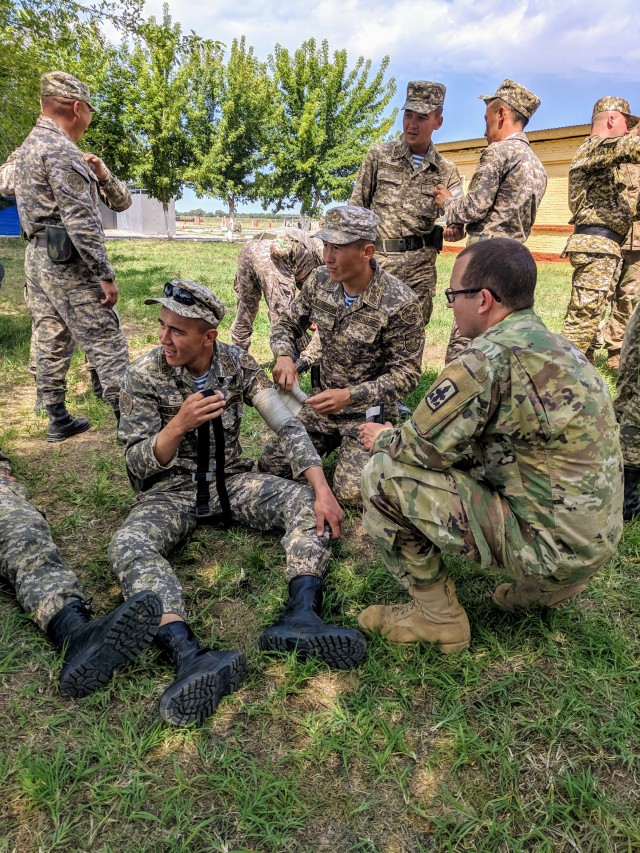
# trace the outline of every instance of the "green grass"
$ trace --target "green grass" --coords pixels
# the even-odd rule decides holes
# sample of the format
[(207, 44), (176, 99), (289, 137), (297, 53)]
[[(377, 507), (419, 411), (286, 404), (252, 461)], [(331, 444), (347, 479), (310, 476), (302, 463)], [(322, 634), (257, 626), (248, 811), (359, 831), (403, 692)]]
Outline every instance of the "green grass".
[[(489, 599), (496, 581), (462, 558), (448, 561), (474, 634), (470, 650), (448, 658), (427, 647), (401, 647), (374, 637), (365, 663), (355, 672), (330, 672), (322, 664), (268, 656), (257, 649), (259, 632), (276, 617), (285, 599), (284, 558), (276, 536), (202, 528), (171, 557), (183, 581), (194, 628), (208, 644), (246, 650), (250, 667), (247, 682), (201, 729), (172, 730), (157, 719), (157, 700), (173, 674), (152, 648), (118, 675), (106, 689), (80, 702), (63, 700), (58, 693), (59, 655), (17, 606), (8, 586), (0, 591), (0, 851), (274, 851), (361, 851), (367, 853), (420, 853), (424, 851), (634, 851), (640, 849), (638, 754), (640, 683), (638, 664), (640, 522), (627, 525), (618, 553), (577, 602), (556, 611), (517, 617), (497, 611)], [(22, 243), (1, 239), (0, 252), (8, 274), (0, 294), (0, 407), (0, 445), (11, 455), (17, 475), (30, 487), (33, 503), (44, 509), (62, 553), (101, 613), (121, 599), (105, 550), (132, 498), (109, 410), (92, 396), (80, 353), (75, 357), (70, 379), (69, 408), (90, 417), (93, 430), (56, 447), (45, 443), (46, 420), (31, 413), (35, 392), (28, 368), (29, 321), (22, 300)], [(239, 244), (110, 242), (121, 291), (120, 312), (134, 355), (155, 343), (157, 308), (142, 303), (172, 277), (193, 278), (214, 287), (229, 308), (220, 332), (225, 340), (233, 317), (233, 272)], [(333, 557), (324, 614), (352, 627), (363, 606), (404, 597), (362, 532), (358, 514), (351, 511)], [(570, 269), (565, 263), (541, 265), (537, 308), (552, 329), (560, 327), (570, 288)], [(420, 387), (408, 400), (414, 406), (441, 366), (452, 316), (440, 294), (427, 332), (428, 356)], [(242, 433), (248, 453), (258, 454), (263, 437), (260, 419), (249, 411)], [(270, 364), (266, 312), (261, 310), (252, 348), (261, 363)], [(448, 279), (453, 257), (439, 258), (440, 292)], [(597, 364), (612, 383), (601, 353)]]

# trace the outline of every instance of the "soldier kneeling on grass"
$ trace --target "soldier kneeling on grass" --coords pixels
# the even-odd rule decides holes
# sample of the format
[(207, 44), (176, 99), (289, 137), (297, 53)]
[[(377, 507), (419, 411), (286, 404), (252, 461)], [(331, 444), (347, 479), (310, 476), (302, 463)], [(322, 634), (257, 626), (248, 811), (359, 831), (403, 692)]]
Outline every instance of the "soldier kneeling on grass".
[(440, 374), (410, 419), (399, 428), (368, 423), (361, 427), (361, 442), (372, 454), (363, 474), (364, 526), (378, 544), (387, 567), (410, 592), (409, 604), (369, 606), (358, 619), (362, 629), (378, 630), (392, 642), (433, 642), (444, 652), (462, 651), (470, 642), (469, 622), (443, 560), (443, 553), (469, 557), (488, 569), (509, 576), (513, 582), (498, 585), (492, 598), (497, 606), (511, 612), (535, 606), (554, 607), (576, 596), (615, 552), (622, 530), (622, 462), (618, 431), (607, 385), (584, 355), (562, 336), (551, 333), (533, 311), (537, 267), (528, 249), (512, 239), (499, 238), (471, 245), (458, 255), (446, 295), (461, 334), (473, 340)]
[[(237, 690), (245, 676), (246, 664), (243, 653), (202, 648), (188, 624), (181, 585), (165, 555), (202, 523), (243, 524), (261, 531), (279, 529), (284, 533), (282, 543), (286, 554), (289, 595), (286, 611), (276, 623), (266, 628), (260, 639), (260, 648), (277, 652), (296, 651), (301, 657), (317, 656), (333, 667), (346, 669), (357, 665), (364, 657), (367, 642), (357, 630), (325, 623), (320, 616), (324, 573), (330, 556), (330, 539), (339, 537), (343, 513), (326, 481), (319, 458), (300, 421), (293, 416), (253, 357), (243, 350), (217, 341), (217, 328), (225, 313), (224, 305), (213, 292), (193, 281), (175, 280), (164, 285), (164, 296), (146, 301), (160, 304), (160, 346), (138, 359), (127, 372), (121, 396), (120, 440), (125, 444), (127, 469), (138, 493), (128, 518), (112, 539), (108, 552), (127, 598), (145, 587), (154, 590), (162, 600), (163, 616), (156, 640), (175, 668), (176, 678), (160, 699), (160, 715), (175, 726), (202, 721), (214, 711), (221, 697)], [(252, 471), (253, 461), (241, 456), (240, 423), (244, 403), (255, 407), (282, 441), (294, 472), (305, 476), (308, 485)]]

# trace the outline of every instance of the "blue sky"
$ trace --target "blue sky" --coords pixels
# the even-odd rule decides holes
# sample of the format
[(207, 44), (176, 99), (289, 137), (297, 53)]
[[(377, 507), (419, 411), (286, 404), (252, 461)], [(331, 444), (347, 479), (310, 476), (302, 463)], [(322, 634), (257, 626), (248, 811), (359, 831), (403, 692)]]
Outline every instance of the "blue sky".
[[(311, 36), (320, 41), (326, 37), (332, 50), (346, 48), (353, 62), (360, 54), (378, 63), (385, 54), (390, 56), (389, 75), (395, 77), (398, 89), (394, 105), (401, 108), (409, 79), (428, 79), (446, 83), (445, 122), (433, 141), (448, 141), (482, 136), (484, 107), (476, 95), (492, 93), (504, 77), (511, 77), (534, 91), (543, 103), (528, 125), (531, 130), (588, 123), (594, 101), (605, 95), (617, 95), (629, 99), (632, 110), (640, 111), (640, 4), (631, 0), (610, 0), (606, 3), (587, 0), (396, 0), (323, 0), (316, 4), (286, 1), (279, 3), (256, 0), (234, 3), (211, 0), (170, 0), (170, 14), (186, 31), (195, 30), (199, 35), (230, 43), (233, 38), (244, 35), (259, 57), (265, 59), (276, 43), (292, 49)], [(222, 207), (214, 200), (198, 201), (192, 193), (186, 193), (178, 206)], [(145, 15), (162, 15), (162, 0), (146, 0)]]

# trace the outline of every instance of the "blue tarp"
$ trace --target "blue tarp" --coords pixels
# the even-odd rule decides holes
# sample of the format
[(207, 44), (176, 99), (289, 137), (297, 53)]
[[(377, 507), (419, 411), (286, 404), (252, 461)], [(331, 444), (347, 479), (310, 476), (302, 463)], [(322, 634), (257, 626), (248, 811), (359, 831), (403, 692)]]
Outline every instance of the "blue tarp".
[(14, 204), (7, 207), (0, 207), (0, 236), (20, 236), (20, 222), (16, 205)]

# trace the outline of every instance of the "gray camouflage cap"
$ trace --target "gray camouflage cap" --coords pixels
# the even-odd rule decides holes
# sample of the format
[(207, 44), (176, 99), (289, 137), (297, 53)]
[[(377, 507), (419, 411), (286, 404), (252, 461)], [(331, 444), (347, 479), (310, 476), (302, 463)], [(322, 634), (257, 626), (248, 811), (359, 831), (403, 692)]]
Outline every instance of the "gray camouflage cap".
[(94, 113), (96, 110), (90, 99), (90, 91), (87, 85), (72, 75), (61, 71), (53, 71), (42, 75), (41, 80), (41, 97), (56, 96), (85, 102)]
[(631, 115), (629, 102), (625, 99), (613, 96), (609, 96), (599, 99), (594, 105), (592, 115), (592, 122), (596, 115), (601, 112), (618, 111), (626, 117), (629, 128), (634, 127), (640, 120), (640, 118), (632, 114)]
[(194, 281), (179, 279), (175, 279), (166, 283), (164, 287), (164, 297), (152, 298), (145, 299), (145, 304), (159, 303), (171, 311), (181, 316), (196, 319), (203, 319), (216, 329), (225, 315), (225, 307), (222, 301), (209, 289)]
[(324, 227), (313, 235), (324, 241), (338, 245), (345, 245), (360, 240), (366, 240), (375, 243), (377, 235), (377, 226), (380, 220), (376, 213), (371, 210), (357, 206), (347, 205), (330, 209), (326, 214)]
[(437, 108), (443, 106), (445, 98), (446, 89), (445, 85), (440, 83), (427, 81), (412, 81), (408, 83), (407, 89), (406, 100), (402, 108), (404, 110), (408, 110), (425, 115), (430, 113)]
[(536, 95), (524, 87), (514, 81), (509, 79), (505, 79), (498, 88), (495, 94), (478, 96), (482, 101), (489, 102), (497, 98), (503, 101), (516, 110), (528, 119), (533, 115), (540, 105), (541, 101)]

